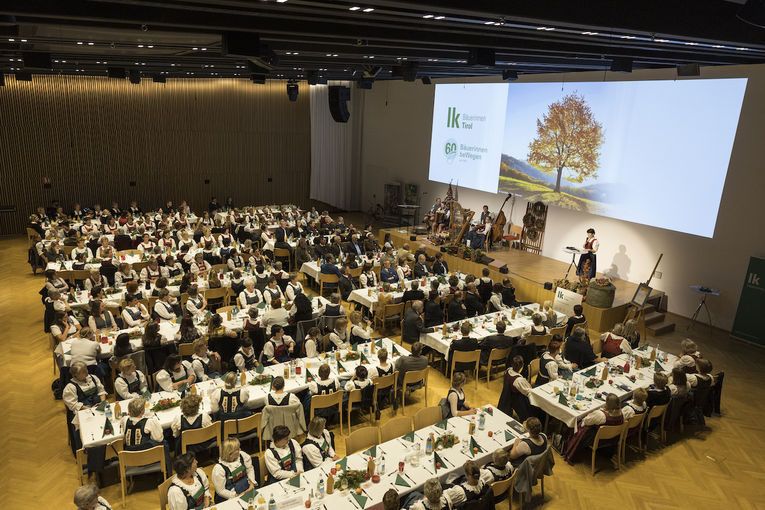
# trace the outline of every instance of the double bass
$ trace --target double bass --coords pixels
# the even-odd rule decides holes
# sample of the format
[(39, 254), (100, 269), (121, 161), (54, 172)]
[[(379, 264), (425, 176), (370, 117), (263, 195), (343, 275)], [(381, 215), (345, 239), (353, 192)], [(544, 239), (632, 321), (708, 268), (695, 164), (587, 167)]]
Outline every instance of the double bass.
[(506, 198), (501, 207), (496, 219), (492, 225), (491, 234), (491, 241), (495, 243), (501, 240), (503, 236), (505, 226), (507, 221), (503, 211), (504, 206), (507, 202), (513, 195), (509, 193)]

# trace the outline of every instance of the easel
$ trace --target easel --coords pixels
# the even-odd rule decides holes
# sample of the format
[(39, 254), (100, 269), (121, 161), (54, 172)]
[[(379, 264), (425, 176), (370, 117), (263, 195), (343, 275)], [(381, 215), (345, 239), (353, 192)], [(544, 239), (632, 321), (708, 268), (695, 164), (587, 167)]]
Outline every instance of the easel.
[(649, 288), (648, 294), (645, 299), (639, 304), (635, 302), (635, 296), (633, 299), (628, 310), (623, 323), (625, 323), (630, 320), (634, 319), (640, 329), (641, 336), (644, 340), (646, 336), (644, 316), (645, 303), (650, 296), (652, 290), (650, 287), (650, 283), (664, 254), (660, 254), (652, 272), (647, 281), (641, 284), (641, 285)]

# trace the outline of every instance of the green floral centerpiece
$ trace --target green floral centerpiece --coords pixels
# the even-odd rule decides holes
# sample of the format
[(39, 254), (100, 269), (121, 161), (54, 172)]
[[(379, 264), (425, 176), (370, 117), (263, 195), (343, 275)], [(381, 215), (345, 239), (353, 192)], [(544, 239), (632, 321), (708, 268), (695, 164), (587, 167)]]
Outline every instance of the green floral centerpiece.
[(251, 385), (261, 385), (270, 384), (273, 379), (273, 376), (268, 374), (256, 374), (253, 379), (248, 383)]
[(336, 484), (336, 488), (338, 485), (342, 486), (344, 481), (346, 481), (349, 488), (354, 490), (359, 488), (362, 483), (366, 480), (366, 471), (348, 470), (339, 473), (338, 478)]
[(106, 295), (112, 295), (121, 293), (121, 290), (116, 288), (107, 288), (103, 290)]
[(603, 385), (603, 381), (596, 377), (590, 377), (585, 383), (585, 387), (592, 389), (597, 388)]
[(171, 409), (180, 405), (180, 399), (166, 398), (159, 400), (155, 405), (151, 407), (151, 411), (156, 412)]
[(344, 361), (354, 361), (360, 359), (360, 353), (357, 351), (349, 351), (345, 356), (343, 360)]
[(460, 441), (458, 437), (453, 434), (449, 433), (439, 436), (435, 441), (435, 447), (438, 449), (444, 449), (452, 447)]
[(128, 332), (129, 339), (135, 339), (142, 338), (143, 334), (144, 333), (140, 330), (135, 330)]

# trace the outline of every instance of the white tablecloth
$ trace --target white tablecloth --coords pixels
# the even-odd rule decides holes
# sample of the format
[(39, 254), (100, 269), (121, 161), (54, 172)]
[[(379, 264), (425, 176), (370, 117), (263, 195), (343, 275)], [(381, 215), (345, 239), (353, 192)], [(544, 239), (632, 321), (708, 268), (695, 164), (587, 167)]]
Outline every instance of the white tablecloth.
[[(304, 358), (297, 360), (302, 374), (285, 379), (285, 392), (296, 393), (307, 389), (306, 370), (317, 378), (319, 366), (326, 361), (331, 368), (331, 377), (342, 379), (349, 379), (361, 360), (339, 362), (344, 371), (338, 373), (336, 360), (328, 355), (326, 358)], [(114, 433), (106, 436), (103, 435), (105, 420), (104, 413), (93, 409), (78, 411), (81, 438), (85, 448), (106, 444), (121, 436), (121, 432), (118, 419), (113, 420)], [(211, 408), (209, 398), (214, 389), (223, 387), (223, 382), (220, 378), (194, 384), (199, 395), (203, 397), (201, 411), (209, 413)], [(265, 405), (269, 384), (261, 385), (248, 385), (249, 399), (246, 404), (249, 408), (255, 409)], [(173, 420), (181, 411), (176, 407), (171, 409), (157, 412), (156, 415), (163, 428), (169, 428)], [(388, 359), (394, 363), (400, 356), (408, 355), (409, 351), (396, 344), (397, 354), (393, 349), (393, 342), (387, 338), (382, 339), (384, 348), (393, 353)], [(163, 398), (181, 398), (178, 392), (160, 392), (152, 393), (150, 407)], [(284, 376), (285, 363), (265, 367), (263, 373), (275, 376)], [(357, 346), (364, 352), (371, 365), (378, 363), (377, 357), (369, 351), (370, 343)], [(127, 413), (129, 401), (121, 401), (120, 405), (123, 416)], [(255, 370), (247, 372), (248, 383), (254, 379)], [(340, 351), (341, 359), (345, 357), (347, 350)], [(114, 403), (109, 405), (114, 411)]]
[[(382, 501), (385, 492), (394, 487), (401, 497), (422, 487), (427, 480), (435, 476), (443, 482), (463, 472), (463, 463), (470, 458), (482, 465), (491, 460), (493, 450), (511, 447), (516, 437), (527, 437), (527, 434), (515, 430), (522, 430), (522, 425), (495, 408), (492, 415), (486, 414), (486, 430), (476, 430), (473, 437), (482, 450), (473, 455), (463, 448), (471, 441), (468, 432), (470, 419), (463, 417), (455, 417), (448, 420), (446, 430), (436, 426), (431, 426), (415, 431), (415, 443), (409, 442), (401, 438), (395, 438), (377, 446), (376, 461), (385, 456), (385, 469), (378, 484), (368, 481), (361, 485), (364, 497), (368, 498), (363, 507), (368, 508)], [(300, 475), (300, 487), (294, 487), (287, 480), (259, 489), (254, 506), (261, 494), (267, 503), (271, 497), (283, 504), (280, 508), (305, 508), (304, 503), (309, 497), (312, 488), (315, 492), (320, 479), (326, 480), (330, 469), (335, 466), (335, 462), (328, 460), (319, 466)], [(349, 491), (341, 491), (336, 484), (334, 493), (321, 498), (313, 497), (312, 509), (359, 510), (359, 506)], [(442, 469), (435, 470), (433, 455), (424, 455), (426, 437), (431, 431), (436, 438), (446, 433), (454, 433), (461, 441), (451, 448), (436, 451), (444, 462)], [(366, 470), (368, 458), (362, 451), (347, 457), (347, 469)], [(219, 510), (240, 510), (247, 506), (238, 498), (216, 505)], [(399, 461), (406, 461), (403, 478), (411, 487), (394, 485), (397, 478)], [(419, 466), (415, 467), (407, 460), (416, 442), (420, 447)], [(505, 437), (505, 430), (512, 434), (508, 441)], [(491, 430), (493, 437), (487, 436)]]
[[(368, 308), (373, 312), (376, 308), (381, 287), (381, 286), (371, 289), (359, 289), (352, 291), (349, 296), (348, 301), (356, 302)], [(392, 303), (397, 303), (401, 301), (405, 290), (411, 289), (411, 280), (394, 284), (394, 288), (400, 289), (392, 293)], [(430, 283), (438, 277), (432, 276), (423, 280), (419, 280), (420, 285), (418, 289), (424, 291), (426, 298), (430, 290)], [(441, 293), (450, 286), (446, 283), (440, 283), (438, 291)], [(461, 286), (464, 282), (464, 274), (459, 273), (458, 277)]]
[[(511, 319), (512, 312), (509, 310), (487, 314), (472, 318), (445, 324), (447, 327), (446, 338), (443, 334), (443, 328), (437, 326), (436, 331), (421, 336), (421, 342), (446, 356), (451, 342), (461, 337), (460, 331), (454, 331), (455, 326), (467, 321), (474, 325), (471, 336), (480, 340), (485, 337), (496, 333), (495, 322), (498, 318), (503, 317), (509, 321), (504, 334), (510, 336), (521, 336), (527, 328), (533, 324), (530, 316), (524, 316), (520, 313), (520, 309), (537, 311), (541, 307), (537, 303), (517, 308), (516, 319)], [(562, 323), (567, 317), (563, 314), (556, 312), (558, 323)]]
[[(600, 378), (607, 363), (609, 367), (609, 377), (602, 386), (595, 388), (587, 388), (584, 384), (590, 377), (581, 374), (591, 371), (593, 367), (580, 370), (574, 373), (574, 379), (578, 384), (580, 392), (576, 397), (566, 395), (566, 404), (559, 403), (560, 396), (554, 392), (556, 388), (563, 393), (566, 381), (562, 380), (552, 381), (532, 389), (529, 398), (531, 404), (540, 408), (575, 430), (580, 419), (591, 412), (605, 406), (605, 396), (609, 393), (614, 393), (623, 401), (630, 399), (635, 389), (640, 387), (646, 388), (653, 384), (654, 366), (653, 362), (639, 370), (634, 370), (635, 362), (626, 353), (594, 366), (594, 377)], [(663, 371), (667, 373), (671, 372), (673, 364), (677, 357), (667, 353), (667, 361), (657, 360), (662, 367)], [(615, 373), (613, 369), (617, 366), (623, 367), (628, 359), (631, 365), (630, 372), (625, 374)], [(650, 353), (653, 348), (646, 345), (637, 350), (633, 354), (650, 357)], [(628, 377), (634, 374), (636, 378), (634, 382)], [(597, 393), (601, 393), (601, 398), (596, 397)]]

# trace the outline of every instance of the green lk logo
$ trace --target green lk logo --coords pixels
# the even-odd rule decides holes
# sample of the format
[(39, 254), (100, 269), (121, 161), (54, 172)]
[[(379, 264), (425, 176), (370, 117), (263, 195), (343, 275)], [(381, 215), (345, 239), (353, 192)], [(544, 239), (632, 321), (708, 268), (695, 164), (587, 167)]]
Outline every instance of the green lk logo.
[(456, 111), (456, 107), (449, 107), (448, 110), (447, 124), (447, 128), (459, 128), (459, 119), (460, 115)]

